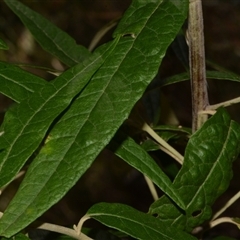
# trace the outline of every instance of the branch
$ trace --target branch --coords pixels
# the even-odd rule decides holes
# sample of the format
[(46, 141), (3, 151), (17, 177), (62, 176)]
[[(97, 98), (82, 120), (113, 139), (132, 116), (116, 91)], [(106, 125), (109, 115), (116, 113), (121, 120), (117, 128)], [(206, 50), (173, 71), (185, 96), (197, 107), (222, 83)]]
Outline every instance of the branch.
[(207, 108), (207, 110), (215, 110), (220, 107), (226, 107), (230, 106), (234, 104), (240, 103), (240, 97), (239, 97), (226, 101), (216, 104), (212, 105), (209, 105)]
[(48, 223), (44, 223), (37, 227), (38, 229), (42, 229), (51, 231), (59, 233), (70, 236), (71, 237), (80, 240), (93, 240), (86, 235), (80, 232), (81, 233), (76, 232), (76, 230), (72, 229), (57, 225)]
[(214, 220), (219, 216), (229, 207), (236, 201), (240, 198), (240, 191), (232, 197), (217, 213), (216, 212), (212, 218), (212, 222)]
[(201, 127), (203, 123), (207, 120), (207, 115), (197, 114), (201, 111), (205, 110), (209, 104), (208, 99), (205, 63), (204, 35), (203, 30), (203, 24), (202, 7), (201, 0), (190, 0), (189, 3), (188, 33), (189, 54), (190, 70), (191, 83), (192, 99), (192, 131), (194, 132)]
[(219, 218), (217, 219), (212, 222), (210, 222), (209, 227), (212, 228), (220, 224), (225, 223), (231, 223), (235, 225), (239, 228), (239, 224), (238, 223), (234, 221), (235, 220), (229, 217), (221, 217), (223, 218)]
[(143, 127), (142, 125), (142, 130), (147, 132), (153, 139), (157, 141), (157, 143), (161, 145), (163, 148), (160, 149), (167, 153), (171, 156), (182, 165), (183, 163), (184, 157), (169, 144), (160, 137), (147, 123), (144, 123)]
[(144, 178), (147, 184), (152, 196), (154, 200), (154, 201), (158, 200), (159, 197), (155, 187), (152, 181), (151, 180), (151, 179), (144, 175)]
[(86, 221), (91, 218), (86, 214), (79, 220), (78, 224), (73, 226), (74, 229), (78, 235), (81, 233), (81, 230), (84, 223)]

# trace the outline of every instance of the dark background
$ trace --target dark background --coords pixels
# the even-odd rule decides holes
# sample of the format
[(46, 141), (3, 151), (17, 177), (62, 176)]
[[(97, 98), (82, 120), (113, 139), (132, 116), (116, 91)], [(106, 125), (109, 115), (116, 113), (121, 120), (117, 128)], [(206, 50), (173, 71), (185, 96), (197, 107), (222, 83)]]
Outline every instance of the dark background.
[[(92, 204), (102, 201), (126, 203), (146, 212), (152, 200), (141, 174), (132, 169), (116, 157), (109, 150), (104, 150), (90, 169), (76, 186), (68, 193), (66, 197), (43, 216), (43, 220), (64, 225), (71, 225), (76, 223)], [(51, 0), (47, 1), (37, 0), (33, 1), (21, 1), (44, 16), (73, 37), (77, 43), (88, 47), (95, 34), (105, 25), (111, 21), (120, 17), (130, 4), (131, 0)], [(235, 73), (240, 75), (240, 0), (203, 0), (203, 5), (205, 29), (206, 58), (211, 61)], [(0, 37), (7, 42), (10, 48), (8, 51), (0, 51), (0, 60), (15, 63), (23, 63), (53, 68), (60, 70), (64, 68), (55, 58), (43, 51), (31, 36), (20, 21), (4, 3), (0, 0)], [(189, 81), (165, 87), (163, 91), (179, 119), (181, 125), (191, 127), (191, 99)], [(209, 80), (209, 97), (212, 104), (231, 99), (240, 95), (240, 86), (237, 82)], [(172, 51), (169, 49), (160, 69), (160, 75), (163, 78), (185, 70)], [(213, 210), (217, 209), (239, 190), (240, 179), (239, 174), (240, 165), (238, 160), (234, 162), (234, 177), (228, 190), (214, 205)], [(211, 235), (223, 234), (240, 239), (240, 232), (236, 227), (229, 224), (224, 224), (212, 229)], [(14, 193), (18, 182), (15, 186), (7, 190), (4, 196), (0, 197), (0, 207), (2, 211)], [(0, 94), (0, 114), (2, 120), (6, 109), (13, 103), (8, 99)], [(234, 217), (240, 217), (240, 210), (238, 201), (223, 215)], [(240, 122), (240, 104), (228, 108), (229, 113), (236, 121)], [(53, 76), (39, 69), (27, 68), (27, 70), (50, 81)], [(111, 39), (111, 31), (99, 42), (101, 44)]]

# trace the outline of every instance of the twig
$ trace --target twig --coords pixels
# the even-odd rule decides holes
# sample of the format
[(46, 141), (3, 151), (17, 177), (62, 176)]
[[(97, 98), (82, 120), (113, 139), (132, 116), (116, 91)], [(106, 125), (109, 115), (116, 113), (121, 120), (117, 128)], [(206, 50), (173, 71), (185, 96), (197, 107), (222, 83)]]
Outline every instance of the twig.
[(199, 111), (198, 114), (212, 115), (213, 115), (217, 112), (214, 110), (210, 110), (206, 109), (208, 110)]
[(240, 97), (239, 97), (226, 101), (216, 104), (207, 106), (207, 110), (215, 110), (220, 107), (227, 107), (234, 104), (240, 103)]
[(210, 226), (208, 227), (212, 228), (220, 224), (225, 223), (231, 223), (237, 226), (238, 228), (239, 226), (240, 225), (231, 218), (229, 217), (221, 217), (223, 218), (219, 218), (215, 220), (212, 222), (210, 222)]
[(89, 51), (92, 51), (96, 46), (105, 34), (114, 27), (116, 26), (120, 18), (120, 17), (112, 21), (107, 24), (102, 28), (98, 31), (92, 40), (88, 48)]
[(183, 155), (181, 159), (180, 160), (178, 156), (177, 158), (172, 152), (165, 148), (160, 145), (159, 144), (159, 149), (167, 154), (174, 159), (181, 165), (183, 164)]
[(76, 239), (81, 240), (92, 240), (94, 239), (90, 238), (86, 235), (80, 232), (81, 233), (77, 233), (76, 230), (72, 229), (57, 225), (48, 223), (42, 223), (38, 228), (38, 229), (42, 229), (51, 231), (67, 235)]
[(89, 215), (85, 214), (87, 215), (85, 215), (79, 220), (78, 224), (73, 226), (74, 230), (76, 231), (78, 235), (82, 232), (81, 231), (83, 224), (86, 220), (90, 219)]
[(23, 170), (19, 172), (12, 181), (0, 189), (0, 196), (4, 190), (14, 181), (22, 177), (26, 172), (26, 170)]
[(198, 114), (199, 111), (204, 111), (209, 104), (208, 99), (205, 63), (204, 35), (203, 30), (203, 24), (202, 7), (201, 0), (190, 0), (189, 3), (188, 33), (189, 54), (190, 70), (191, 83), (192, 99), (192, 131), (194, 132), (201, 127), (203, 123), (207, 120), (207, 115)]
[(212, 222), (214, 220), (219, 216), (229, 207), (236, 201), (240, 198), (240, 191), (232, 197), (217, 213), (216, 212), (212, 218)]
[(149, 189), (154, 200), (154, 201), (158, 200), (159, 196), (158, 198), (158, 194), (155, 187), (153, 183), (148, 177), (144, 175), (144, 177)]
[(164, 148), (168, 150), (164, 152), (168, 152), (166, 153), (170, 152), (172, 157), (173, 155), (175, 160), (176, 159), (182, 166), (184, 157), (178, 152), (170, 145), (165, 141), (154, 131), (153, 130), (147, 123), (144, 123), (143, 127), (142, 125), (142, 130), (145, 131), (154, 139)]

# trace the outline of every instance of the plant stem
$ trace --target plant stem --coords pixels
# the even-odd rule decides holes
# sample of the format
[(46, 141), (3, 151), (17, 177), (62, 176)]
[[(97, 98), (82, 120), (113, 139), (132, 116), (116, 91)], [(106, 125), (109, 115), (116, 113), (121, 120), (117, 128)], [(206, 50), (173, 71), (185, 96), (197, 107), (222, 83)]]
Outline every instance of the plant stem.
[(110, 30), (117, 25), (117, 24), (120, 19), (120, 17), (117, 18), (107, 24), (96, 33), (96, 34), (93, 38), (88, 48), (89, 51), (93, 51), (93, 50), (97, 45), (104, 35)]
[(86, 221), (91, 218), (90, 217), (90, 216), (86, 214), (79, 220), (78, 224), (73, 226), (74, 229), (78, 235), (81, 233), (81, 230), (84, 223)]
[(20, 171), (10, 183), (4, 186), (0, 189), (0, 196), (4, 190), (9, 186), (9, 184), (18, 179), (22, 177), (26, 172), (26, 170), (21, 170), (23, 171)]
[(188, 37), (189, 51), (190, 73), (191, 80), (192, 102), (192, 131), (194, 132), (201, 127), (203, 123), (207, 120), (207, 115), (197, 114), (201, 111), (205, 110), (209, 104), (208, 99), (205, 63), (204, 35), (203, 30), (203, 24), (202, 7), (201, 0), (189, 0), (189, 7), (188, 30)]
[(216, 214), (215, 213), (212, 219), (212, 221), (214, 220), (219, 216), (229, 207), (236, 201), (240, 198), (240, 191), (232, 197)]
[(158, 200), (159, 196), (158, 198), (158, 194), (155, 187), (153, 183), (148, 177), (144, 175), (144, 177), (149, 189), (154, 200), (154, 201)]
[(216, 104), (212, 105), (209, 105), (207, 108), (207, 110), (215, 110), (220, 107), (225, 107), (235, 104), (240, 103), (240, 97), (239, 97), (226, 101)]
[(231, 223), (237, 226), (238, 228), (239, 226), (240, 225), (231, 218), (229, 217), (221, 217), (223, 218), (219, 218), (215, 220), (214, 221), (209, 223), (209, 227), (212, 228), (220, 224), (225, 223)]
[(38, 229), (42, 229), (51, 231), (67, 235), (73, 238), (80, 240), (93, 240), (84, 234), (80, 232), (81, 233), (77, 233), (75, 230), (61, 226), (53, 224), (47, 223), (42, 223), (38, 228)]
[(145, 131), (164, 148), (167, 149), (166, 153), (170, 152), (172, 154), (170, 155), (174, 157), (175, 161), (176, 159), (182, 166), (184, 158), (184, 157), (170, 145), (159, 136), (147, 123), (144, 123), (142, 127), (142, 130)]
[(170, 151), (166, 148), (165, 148), (160, 145), (159, 144), (159, 149), (166, 153), (167, 154), (174, 159), (181, 165), (183, 164), (183, 155), (182, 158), (180, 158), (176, 156)]

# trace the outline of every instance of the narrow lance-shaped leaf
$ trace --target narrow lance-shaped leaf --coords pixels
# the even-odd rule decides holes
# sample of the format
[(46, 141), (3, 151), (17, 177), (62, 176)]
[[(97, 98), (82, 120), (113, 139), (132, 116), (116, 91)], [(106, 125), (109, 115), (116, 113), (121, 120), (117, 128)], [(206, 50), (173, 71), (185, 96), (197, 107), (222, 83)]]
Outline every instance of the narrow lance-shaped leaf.
[(27, 72), (11, 64), (0, 62), (0, 92), (4, 95), (10, 98), (14, 101), (18, 103), (19, 103), (25, 99), (29, 98), (32, 93), (38, 91), (43, 87), (48, 84), (45, 80), (41, 78)]
[[(19, 190), (5, 212), (0, 222), (0, 235), (11, 236), (26, 226), (54, 204), (69, 190), (89, 167), (103, 148), (107, 145), (119, 127), (128, 116), (133, 106), (143, 93), (147, 86), (157, 73), (160, 63), (169, 45), (179, 30), (186, 17), (186, 10), (184, 14), (169, 1), (164, 1), (162, 4), (158, 1), (151, 1), (151, 3), (144, 1), (133, 1), (132, 11), (125, 13), (131, 15), (138, 14), (133, 20), (141, 18), (139, 30), (135, 32), (134, 38), (127, 36), (121, 39), (112, 53), (107, 59), (80, 95), (74, 102), (62, 118), (58, 122), (50, 133), (48, 140), (39, 155), (32, 163)], [(188, 1), (180, 1), (187, 10)], [(124, 30), (118, 30), (118, 34), (125, 35)]]
[(211, 217), (211, 206), (214, 202), (227, 188), (232, 176), (232, 161), (238, 156), (240, 149), (240, 125), (232, 120), (224, 109), (219, 109), (217, 113), (206, 122), (201, 129), (196, 132), (190, 139), (185, 152), (184, 162), (182, 167), (174, 181), (174, 186), (179, 190), (177, 190), (186, 206), (186, 213), (183, 213), (165, 196), (153, 203), (150, 209), (150, 213), (154, 214), (158, 214), (159, 218), (162, 219), (170, 225), (182, 229), (190, 231), (195, 227), (198, 226)]
[(0, 137), (0, 187), (5, 185), (14, 178), (14, 177), (23, 165), (33, 153), (42, 141), (49, 127), (54, 120), (70, 103), (73, 98), (78, 94), (101, 65), (106, 57), (115, 45), (116, 41), (108, 47), (104, 46), (97, 52), (88, 59), (65, 72), (61, 75), (24, 101), (8, 110), (5, 116), (4, 121), (1, 127), (1, 132), (3, 133)]
[(25, 235), (21, 233), (18, 234), (10, 238), (1, 238), (1, 240), (30, 240), (30, 238)]
[(110, 143), (110, 148), (115, 150), (115, 154), (121, 158), (129, 164), (151, 179), (158, 187), (176, 203), (179, 207), (183, 209), (185, 208), (184, 204), (181, 200), (180, 196), (177, 193), (171, 181), (168, 177), (142, 147), (141, 147), (132, 139), (126, 136), (124, 140), (117, 135)]
[(114, 228), (129, 235), (130, 236), (136, 239), (143, 240), (154, 240), (158, 239), (165, 240), (192, 240), (196, 239), (196, 238), (180, 230), (175, 229), (153, 217), (145, 213), (139, 211), (131, 207), (121, 204), (105, 203), (101, 203), (95, 205), (88, 210), (87, 216), (92, 218), (100, 222), (109, 227)]
[(69, 66), (73, 66), (80, 62), (89, 57), (90, 53), (85, 47), (76, 44), (75, 40), (66, 33), (54, 25), (49, 21), (39, 14), (32, 10), (27, 7), (18, 1), (16, 0), (5, 0), (6, 3), (11, 9), (22, 21), (25, 25), (30, 31), (34, 37), (42, 47), (46, 51), (55, 56), (64, 63)]
[[(236, 74), (229, 72), (211, 71), (206, 71), (206, 75), (207, 79), (211, 79), (222, 80), (231, 81), (240, 82), (240, 76)], [(172, 76), (163, 80), (159, 85), (159, 87), (161, 87), (184, 81), (186, 81), (190, 79), (189, 73), (185, 72), (187, 73), (183, 73)]]
[(157, 125), (159, 126), (154, 126), (153, 130), (154, 129), (156, 131), (166, 131), (185, 134), (189, 136), (193, 133), (192, 132), (190, 128), (180, 126), (164, 125)]

